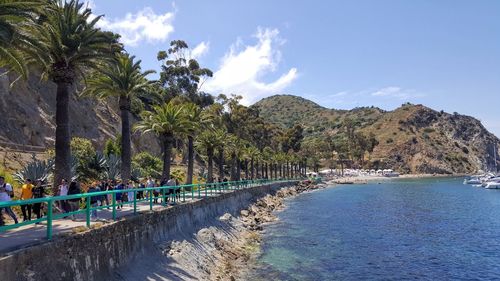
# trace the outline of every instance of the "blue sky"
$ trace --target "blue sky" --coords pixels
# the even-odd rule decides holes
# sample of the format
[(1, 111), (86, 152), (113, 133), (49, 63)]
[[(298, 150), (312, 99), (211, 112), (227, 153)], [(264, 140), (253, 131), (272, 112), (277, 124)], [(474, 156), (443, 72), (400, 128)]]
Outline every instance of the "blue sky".
[(205, 1), (180, 0), (175, 2), (164, 0), (94, 0), (90, 3), (96, 14), (105, 14), (101, 27), (124, 34), (123, 40), (128, 51), (143, 60), (144, 69), (160, 69), (156, 57), (157, 51), (167, 49), (170, 40), (179, 39), (187, 41), (199, 63), (215, 71), (215, 76), (204, 84), (203, 90), (213, 93), (238, 94), (244, 96), (244, 103), (250, 104), (264, 97), (282, 93), (298, 95), (312, 100), (325, 107), (347, 109), (359, 106), (376, 106), (390, 110), (406, 102), (421, 103), (436, 109), (471, 115), (480, 119), (490, 131), (500, 137), (500, 7), (500, 1), (490, 0), (467, 1), (455, 0), (377, 0), (312, 1), (262, 0), (243, 1), (227, 0)]

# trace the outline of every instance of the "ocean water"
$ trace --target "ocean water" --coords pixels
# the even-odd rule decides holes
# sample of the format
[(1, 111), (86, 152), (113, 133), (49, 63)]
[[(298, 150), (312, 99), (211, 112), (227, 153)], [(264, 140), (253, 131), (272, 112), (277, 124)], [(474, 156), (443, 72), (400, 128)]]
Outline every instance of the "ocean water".
[(401, 180), (363, 185), (347, 185), (305, 194), (287, 201), (287, 209), (278, 214), (280, 222), (266, 227), (262, 251), (257, 267), (248, 280), (500, 280), (500, 190), (488, 190), (461, 184), (463, 179), (434, 179)]

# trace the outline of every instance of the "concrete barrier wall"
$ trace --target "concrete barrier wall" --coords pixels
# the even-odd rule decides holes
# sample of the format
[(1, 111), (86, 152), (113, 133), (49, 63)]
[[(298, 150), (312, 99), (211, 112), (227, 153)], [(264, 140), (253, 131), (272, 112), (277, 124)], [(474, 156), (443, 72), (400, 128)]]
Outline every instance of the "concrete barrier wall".
[(16, 251), (0, 259), (0, 280), (4, 281), (53, 280), (113, 280), (116, 269), (125, 266), (135, 258), (146, 254), (160, 242), (185, 238), (189, 239), (201, 228), (217, 223), (217, 218), (225, 213), (237, 215), (241, 209), (245, 208), (267, 194), (273, 194), (282, 187), (290, 185), (290, 183), (279, 183), (246, 189), (213, 197), (163, 210), (143, 213), (136, 216), (127, 217), (119, 221), (100, 228), (63, 238), (59, 238), (44, 244)]

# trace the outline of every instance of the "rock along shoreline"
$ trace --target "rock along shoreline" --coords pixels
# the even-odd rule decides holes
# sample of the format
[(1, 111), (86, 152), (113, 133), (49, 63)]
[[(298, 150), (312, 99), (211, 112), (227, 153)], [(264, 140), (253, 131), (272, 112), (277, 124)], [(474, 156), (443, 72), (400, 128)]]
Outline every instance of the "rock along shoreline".
[(171, 241), (162, 245), (162, 253), (172, 261), (171, 265), (184, 272), (189, 272), (189, 275), (177, 276), (178, 280), (242, 280), (248, 274), (260, 253), (263, 227), (267, 224), (274, 222), (278, 219), (273, 213), (285, 208), (284, 200), (304, 192), (326, 188), (327, 185), (304, 181), (292, 187), (283, 188), (277, 191), (275, 195), (267, 195), (245, 209), (240, 211), (240, 216), (234, 217), (227, 213), (219, 218), (220, 225), (203, 228), (197, 232), (194, 239), (190, 241)]

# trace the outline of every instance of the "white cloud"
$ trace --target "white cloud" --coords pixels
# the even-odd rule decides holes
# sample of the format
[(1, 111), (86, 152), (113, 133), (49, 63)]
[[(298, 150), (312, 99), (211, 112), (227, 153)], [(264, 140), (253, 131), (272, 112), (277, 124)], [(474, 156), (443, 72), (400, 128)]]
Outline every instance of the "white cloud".
[(128, 13), (122, 18), (109, 19), (104, 18), (99, 21), (97, 25), (105, 30), (109, 30), (121, 34), (121, 42), (130, 46), (136, 46), (145, 41), (149, 43), (164, 42), (168, 39), (169, 35), (174, 31), (173, 22), (175, 14), (174, 12), (167, 12), (163, 14), (156, 14), (154, 10), (150, 7), (146, 7), (134, 14), (132, 13)]
[(229, 50), (222, 59), (220, 67), (214, 74), (213, 78), (207, 81), (204, 87), (205, 90), (214, 94), (223, 93), (228, 94), (235, 94), (243, 96), (242, 103), (248, 105), (262, 98), (275, 94), (280, 94), (298, 77), (297, 68), (292, 68), (282, 75), (276, 80), (268, 83), (264, 82), (260, 79), (265, 75), (275, 72), (281, 58), (281, 53), (278, 48), (284, 44), (283, 40), (279, 38), (279, 31), (276, 29), (261, 29), (260, 27), (255, 35), (258, 41), (255, 45), (249, 45), (243, 46), (243, 42), (240, 38), (231, 46)]
[(404, 89), (400, 87), (394, 86), (389, 86), (391, 87), (386, 87), (375, 91), (371, 93), (371, 96), (378, 97), (384, 97), (401, 99), (402, 100), (420, 97), (424, 96), (422, 94), (415, 91), (416, 90), (408, 89)]
[(191, 57), (195, 59), (197, 59), (205, 55), (209, 50), (209, 41), (208, 43), (203, 41), (204, 42), (199, 43), (196, 47), (192, 49), (191, 53)]
[(339, 92), (334, 94), (328, 95), (329, 98), (336, 98), (345, 96), (349, 93), (346, 91), (341, 91), (343, 92)]

